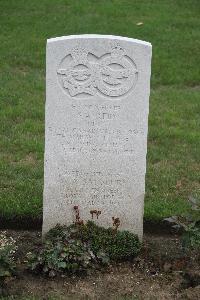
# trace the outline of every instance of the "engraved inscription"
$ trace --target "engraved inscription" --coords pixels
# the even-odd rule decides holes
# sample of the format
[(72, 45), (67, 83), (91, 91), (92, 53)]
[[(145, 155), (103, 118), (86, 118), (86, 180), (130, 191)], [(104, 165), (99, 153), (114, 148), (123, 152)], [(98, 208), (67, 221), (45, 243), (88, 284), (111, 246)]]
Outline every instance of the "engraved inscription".
[(67, 186), (64, 196), (68, 204), (75, 204), (81, 201), (86, 192), (87, 196), (84, 202), (91, 206), (94, 205), (98, 206), (99, 204), (104, 205), (107, 203), (114, 205), (118, 204), (123, 200), (123, 196), (125, 192), (124, 187), (127, 180), (125, 175), (121, 173), (106, 172), (98, 171), (90, 171), (82, 170), (72, 169), (65, 172), (64, 176), (62, 176), (62, 180), (65, 180), (67, 177), (70, 181), (70, 186), (71, 187)]
[(118, 155), (122, 154), (127, 155), (133, 155), (136, 150), (135, 142), (140, 143), (142, 148), (141, 137), (145, 135), (145, 131), (142, 125), (138, 123), (137, 126), (127, 127), (120, 127), (119, 125), (113, 128), (109, 125), (110, 122), (119, 120), (121, 113), (121, 105), (117, 105), (112, 103), (106, 104), (84, 104), (86, 103), (77, 104), (73, 103), (71, 106), (71, 113), (74, 119), (78, 119), (81, 120), (81, 127), (78, 123), (74, 126), (62, 126), (55, 128), (49, 126), (48, 128), (49, 134), (51, 134), (59, 147), (65, 153), (75, 153), (82, 154), (86, 153), (91, 154), (114, 154)]
[(61, 86), (71, 97), (81, 98), (94, 96), (96, 94), (113, 99), (127, 94), (136, 84), (138, 73), (137, 67), (134, 61), (128, 56), (123, 48), (119, 45), (113, 45), (109, 53), (106, 53), (100, 57), (98, 57), (84, 48), (78, 47), (72, 49), (70, 53), (66, 55), (59, 65), (57, 72)]
[[(57, 145), (59, 145), (60, 149), (63, 149), (64, 153), (76, 153), (101, 154), (105, 153), (110, 154), (117, 154), (115, 155), (123, 154), (132, 155), (136, 151), (135, 148), (134, 138), (140, 137), (144, 134), (142, 128), (135, 128), (137, 129), (130, 128), (122, 130), (123, 129), (109, 129), (105, 128), (99, 129), (96, 128), (92, 129), (82, 128), (77, 126), (71, 129), (67, 127), (59, 128), (56, 130), (50, 127), (48, 129), (49, 133), (51, 133), (54, 139), (59, 138), (57, 141)], [(96, 138), (98, 134), (98, 139)]]

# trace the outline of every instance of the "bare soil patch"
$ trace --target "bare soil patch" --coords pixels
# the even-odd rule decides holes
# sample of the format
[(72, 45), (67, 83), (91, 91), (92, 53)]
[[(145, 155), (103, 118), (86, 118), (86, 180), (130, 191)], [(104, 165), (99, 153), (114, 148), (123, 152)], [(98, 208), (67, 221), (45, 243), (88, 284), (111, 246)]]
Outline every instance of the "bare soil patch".
[(27, 252), (32, 251), (36, 248), (41, 246), (41, 233), (38, 231), (19, 231), (7, 230), (7, 234), (17, 240), (18, 250), (17, 254), (18, 262), (18, 269), (16, 277), (7, 280), (6, 288), (3, 292), (8, 295), (13, 295), (17, 299), (30, 299), (27, 297), (35, 297), (34, 299), (114, 299), (160, 299), (191, 299), (195, 300), (200, 298), (200, 253), (194, 251), (184, 252), (181, 246), (180, 236), (173, 234), (146, 234), (144, 237), (144, 244), (140, 255), (132, 261), (114, 264), (105, 269), (93, 270), (87, 276), (69, 276), (51, 279), (40, 276), (33, 275), (26, 270), (26, 266), (24, 259)]

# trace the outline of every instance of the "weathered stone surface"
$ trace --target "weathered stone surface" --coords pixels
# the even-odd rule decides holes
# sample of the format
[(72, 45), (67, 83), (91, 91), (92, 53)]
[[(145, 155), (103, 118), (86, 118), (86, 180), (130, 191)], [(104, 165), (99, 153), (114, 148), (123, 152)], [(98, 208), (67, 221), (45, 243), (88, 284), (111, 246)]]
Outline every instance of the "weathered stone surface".
[(151, 44), (141, 41), (122, 37), (94, 35), (82, 35), (48, 39), (47, 44), (46, 101), (45, 164), (44, 191), (43, 234), (58, 223), (63, 224), (70, 224), (76, 220), (76, 212), (73, 206), (78, 206), (81, 220), (86, 221), (92, 219), (99, 224), (108, 227), (118, 222), (119, 229), (126, 229), (136, 233), (141, 239), (143, 230), (143, 210), (145, 187), (146, 158), (151, 64)]

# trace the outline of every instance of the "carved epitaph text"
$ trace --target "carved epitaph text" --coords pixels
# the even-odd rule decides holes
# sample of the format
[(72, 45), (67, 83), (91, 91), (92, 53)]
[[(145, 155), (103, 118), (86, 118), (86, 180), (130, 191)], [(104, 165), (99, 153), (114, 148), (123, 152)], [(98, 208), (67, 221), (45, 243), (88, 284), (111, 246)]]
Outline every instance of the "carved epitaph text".
[(44, 210), (43, 215), (43, 234), (58, 223), (67, 225), (76, 222), (84, 222), (91, 220), (105, 227), (112, 227), (116, 230), (125, 229), (132, 231), (142, 237), (143, 209), (145, 186), (148, 116), (151, 52), (151, 47), (149, 43), (132, 39), (112, 36), (89, 35), (56, 38), (50, 39), (47, 43), (46, 105), (45, 144)]

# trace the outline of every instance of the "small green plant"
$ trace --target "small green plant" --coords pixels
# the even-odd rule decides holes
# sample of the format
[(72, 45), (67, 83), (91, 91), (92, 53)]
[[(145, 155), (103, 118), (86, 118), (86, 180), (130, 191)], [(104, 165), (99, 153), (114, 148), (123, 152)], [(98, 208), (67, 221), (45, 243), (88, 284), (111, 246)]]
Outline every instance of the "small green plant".
[(2, 286), (3, 285), (6, 278), (11, 276), (14, 275), (15, 271), (15, 267), (14, 254), (17, 248), (15, 244), (16, 243), (14, 239), (10, 237), (9, 239), (6, 235), (6, 232), (4, 232), (0, 234), (0, 286)]
[(55, 276), (59, 274), (85, 272), (89, 269), (110, 264), (110, 260), (114, 260), (129, 259), (135, 257), (138, 253), (140, 249), (140, 243), (137, 236), (127, 231), (114, 232), (112, 228), (107, 229), (100, 227), (89, 221), (84, 225), (74, 224), (67, 227), (58, 225), (47, 233), (41, 249), (37, 253), (28, 253), (28, 268), (37, 273), (43, 273), (51, 277)]
[(195, 197), (192, 196), (188, 198), (191, 206), (191, 208), (187, 215), (179, 216), (174, 216), (164, 219), (166, 221), (174, 225), (171, 227), (179, 230), (179, 229), (183, 230), (182, 241), (183, 248), (200, 248), (200, 200), (197, 196)]
[(53, 277), (59, 274), (66, 273), (74, 273), (76, 272), (85, 271), (92, 266), (93, 263), (96, 263), (96, 258), (86, 243), (84, 243), (80, 240), (76, 240), (71, 237), (70, 231), (66, 232), (65, 230), (63, 237), (58, 237), (54, 240), (49, 238), (45, 240), (42, 248), (39, 252), (35, 253), (28, 253), (28, 265), (29, 269), (37, 273), (41, 272), (49, 276), (49, 277)]
[(94, 253), (97, 253), (102, 250), (108, 255), (110, 259), (115, 261), (122, 260), (126, 260), (136, 256), (139, 252), (141, 246), (137, 236), (129, 231), (116, 231), (115, 229), (111, 228), (106, 229), (106, 228), (98, 226), (94, 223), (90, 221), (88, 221), (86, 226), (81, 226), (77, 233), (77, 237), (81, 238), (81, 239), (90, 241), (91, 248)]

